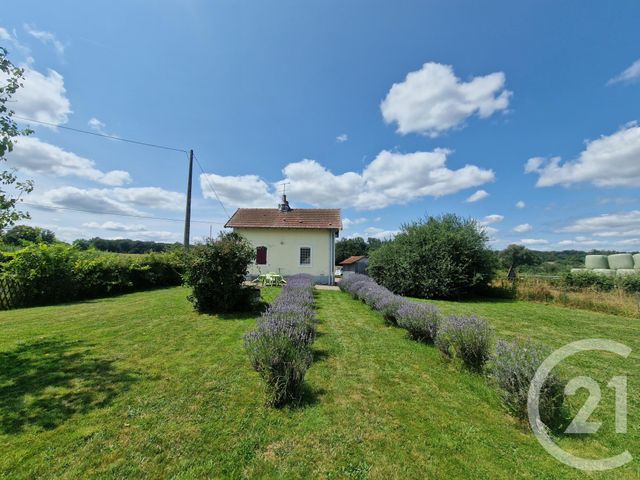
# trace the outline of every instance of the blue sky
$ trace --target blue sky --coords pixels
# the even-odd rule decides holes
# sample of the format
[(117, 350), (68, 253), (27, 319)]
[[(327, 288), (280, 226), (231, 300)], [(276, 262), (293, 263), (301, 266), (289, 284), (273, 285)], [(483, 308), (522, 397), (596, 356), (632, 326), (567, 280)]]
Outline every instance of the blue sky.
[[(292, 206), (342, 207), (346, 227), (342, 235), (389, 236), (403, 223), (431, 214), (453, 212), (483, 221), (497, 247), (519, 242), (538, 249), (597, 248), (640, 250), (640, 128), (635, 122), (640, 120), (640, 4), (630, 1), (606, 2), (342, 1), (202, 1), (52, 2), (23, 0), (2, 11), (0, 42), (27, 71), (24, 89), (14, 108), (22, 116), (195, 151), (208, 177), (196, 168), (193, 217), (193, 236), (197, 239), (219, 230), (226, 217), (208, 185), (214, 186), (229, 211), (239, 206), (275, 206), (278, 181), (287, 180)], [(182, 218), (187, 161), (183, 153), (152, 149), (34, 124), (36, 135), (19, 143), (10, 162), (37, 183), (27, 202), (57, 209), (30, 208), (34, 223), (51, 228), (63, 239), (98, 236), (180, 241), (181, 223), (140, 217)]]

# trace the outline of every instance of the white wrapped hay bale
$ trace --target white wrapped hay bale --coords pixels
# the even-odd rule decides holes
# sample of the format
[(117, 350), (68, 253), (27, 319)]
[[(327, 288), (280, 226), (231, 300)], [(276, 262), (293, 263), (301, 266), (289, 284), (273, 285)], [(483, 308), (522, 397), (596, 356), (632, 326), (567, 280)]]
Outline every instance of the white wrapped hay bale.
[(609, 265), (608, 261), (607, 256), (603, 255), (586, 255), (585, 260), (585, 267), (588, 269), (609, 269)]
[(587, 272), (591, 271), (587, 268), (573, 268), (569, 271), (572, 273), (577, 273)]
[(614, 277), (616, 274), (616, 270), (610, 269), (603, 269), (599, 268), (597, 269), (593, 269), (593, 272), (596, 273), (611, 277)]
[(640, 253), (638, 253), (633, 255), (634, 264), (634, 268), (636, 269), (640, 269)]
[(634, 269), (634, 260), (632, 255), (627, 253), (628, 254), (613, 254), (608, 256), (608, 260), (609, 266), (608, 268), (616, 270), (621, 269)]
[(622, 276), (635, 275), (639, 273), (638, 270), (634, 269), (620, 269), (616, 270), (616, 276)]

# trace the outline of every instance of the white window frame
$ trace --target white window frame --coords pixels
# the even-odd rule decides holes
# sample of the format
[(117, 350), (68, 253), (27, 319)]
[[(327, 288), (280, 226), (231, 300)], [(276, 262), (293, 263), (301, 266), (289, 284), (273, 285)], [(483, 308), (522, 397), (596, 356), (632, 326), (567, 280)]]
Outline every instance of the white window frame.
[[(305, 245), (300, 245), (298, 249), (298, 261), (299, 267), (312, 267), (313, 263), (313, 249), (311, 246)], [(301, 263), (301, 249), (303, 249), (304, 248), (308, 248), (309, 250), (309, 262), (310, 263), (306, 264)]]

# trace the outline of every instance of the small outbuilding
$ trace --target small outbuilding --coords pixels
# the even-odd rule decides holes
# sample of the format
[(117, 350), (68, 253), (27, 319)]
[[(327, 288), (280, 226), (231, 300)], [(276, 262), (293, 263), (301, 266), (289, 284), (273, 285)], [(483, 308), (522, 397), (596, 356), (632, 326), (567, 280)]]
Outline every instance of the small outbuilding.
[(343, 276), (347, 276), (353, 273), (366, 274), (367, 269), (368, 265), (368, 258), (365, 256), (351, 256), (339, 263), (340, 266), (342, 266), (342, 270)]

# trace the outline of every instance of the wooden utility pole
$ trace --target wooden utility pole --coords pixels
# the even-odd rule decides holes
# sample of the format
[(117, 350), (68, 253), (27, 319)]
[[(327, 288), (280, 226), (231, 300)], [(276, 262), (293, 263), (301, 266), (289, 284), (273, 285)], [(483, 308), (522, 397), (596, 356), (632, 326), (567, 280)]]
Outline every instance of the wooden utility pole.
[(184, 237), (184, 245), (185, 249), (189, 249), (190, 239), (190, 232), (191, 210), (192, 183), (193, 157), (193, 150), (189, 150), (189, 158), (188, 181), (187, 187), (186, 208), (185, 216)]

